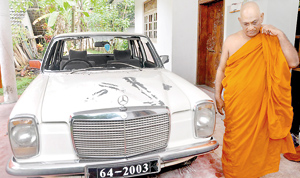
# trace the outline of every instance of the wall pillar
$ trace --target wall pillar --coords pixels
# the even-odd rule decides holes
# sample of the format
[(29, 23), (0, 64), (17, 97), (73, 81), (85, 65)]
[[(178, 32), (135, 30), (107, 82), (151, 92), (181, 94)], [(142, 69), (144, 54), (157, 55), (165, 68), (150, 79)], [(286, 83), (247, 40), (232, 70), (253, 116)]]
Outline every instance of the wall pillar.
[(11, 26), (9, 8), (9, 0), (2, 0), (2, 3), (0, 7), (0, 57), (1, 73), (2, 81), (4, 96), (4, 102), (7, 103), (12, 103), (17, 101), (18, 97), (16, 85), (16, 79), (14, 62), (13, 57), (13, 52), (12, 37)]

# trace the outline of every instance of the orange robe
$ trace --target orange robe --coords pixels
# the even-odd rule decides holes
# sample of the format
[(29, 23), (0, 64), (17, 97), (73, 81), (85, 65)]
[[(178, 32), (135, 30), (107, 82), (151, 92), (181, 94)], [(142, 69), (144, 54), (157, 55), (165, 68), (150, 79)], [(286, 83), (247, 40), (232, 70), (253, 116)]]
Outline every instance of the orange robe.
[(295, 149), (293, 143), (292, 138), (289, 132), (291, 127), (293, 117), (293, 113), (291, 105), (291, 95), (290, 78), (291, 76), (287, 62), (282, 52), (278, 38), (258, 33), (259, 34), (251, 39), (227, 60), (225, 72), (225, 77), (222, 82), (224, 89), (224, 97), (226, 117), (224, 121), (225, 127), (225, 132), (223, 140), (222, 162), (224, 174), (226, 178), (247, 178), (260, 177), (266, 174), (279, 171), (280, 153), (295, 153)]
[(285, 153), (284, 156), (285, 158), (291, 161), (295, 161), (299, 162), (300, 160), (300, 147), (299, 145), (296, 149), (296, 154), (289, 153)]

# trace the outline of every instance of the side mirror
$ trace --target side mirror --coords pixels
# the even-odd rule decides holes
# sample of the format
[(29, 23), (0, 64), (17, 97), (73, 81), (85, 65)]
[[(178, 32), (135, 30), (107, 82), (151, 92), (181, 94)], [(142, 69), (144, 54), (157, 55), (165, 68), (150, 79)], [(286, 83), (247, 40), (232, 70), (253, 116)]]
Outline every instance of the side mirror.
[(169, 56), (167, 55), (161, 55), (160, 57), (163, 64), (170, 62), (169, 61)]
[(42, 61), (42, 59), (29, 59), (29, 66), (32, 68), (40, 69)]

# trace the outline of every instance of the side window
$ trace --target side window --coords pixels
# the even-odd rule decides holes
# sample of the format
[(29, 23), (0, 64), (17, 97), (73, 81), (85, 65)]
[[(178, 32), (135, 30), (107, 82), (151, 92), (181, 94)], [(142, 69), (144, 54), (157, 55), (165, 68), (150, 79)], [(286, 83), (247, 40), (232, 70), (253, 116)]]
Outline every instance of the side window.
[(137, 40), (133, 40), (132, 43), (132, 45), (133, 57), (137, 58), (141, 58), (142, 55), (141, 54), (140, 47)]
[(142, 38), (142, 41), (141, 39), (143, 45), (144, 51), (145, 49), (146, 57), (146, 61), (149, 62), (153, 63), (154, 64), (156, 63), (154, 59), (155, 58), (152, 50), (151, 49), (150, 44), (148, 40), (144, 38)]
[(46, 63), (45, 68), (46, 69), (51, 70), (55, 69), (55, 66), (57, 58), (59, 52), (60, 44), (62, 43), (58, 42), (55, 42), (52, 46), (48, 54), (47, 55)]

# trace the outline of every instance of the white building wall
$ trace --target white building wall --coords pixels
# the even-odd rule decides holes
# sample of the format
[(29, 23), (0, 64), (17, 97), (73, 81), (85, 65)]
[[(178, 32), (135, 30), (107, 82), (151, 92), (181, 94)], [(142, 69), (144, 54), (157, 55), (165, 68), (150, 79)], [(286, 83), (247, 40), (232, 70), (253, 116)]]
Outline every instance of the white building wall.
[[(169, 63), (165, 64), (166, 69), (170, 70), (194, 84), (196, 83), (197, 67), (197, 49), (198, 13), (198, 0), (157, 0), (158, 24), (158, 34), (157, 43), (154, 44), (160, 56), (161, 55), (169, 55), (170, 59)], [(271, 24), (281, 29), (287, 36), (290, 41), (294, 43), (299, 0), (289, 0), (285, 1), (281, 0), (253, 0), (259, 4), (261, 11), (265, 13), (264, 24)], [(229, 13), (229, 8), (232, 3), (241, 2), (244, 0), (225, 0), (224, 25), (224, 40), (231, 34), (232, 34), (242, 29), (241, 28), (238, 20), (239, 12), (235, 13)], [(143, 33), (144, 23), (144, 4), (145, 0), (135, 0), (135, 33)]]
[[(295, 38), (295, 34), (297, 19), (299, 0), (284, 0), (286, 1), (280, 0), (253, 0), (260, 6), (260, 10), (264, 13), (264, 24), (270, 24), (282, 30), (286, 35), (292, 44), (294, 44)], [(238, 18), (240, 14), (239, 12), (233, 13), (229, 13), (229, 8), (232, 3), (242, 2), (244, 0), (225, 0), (225, 14), (224, 33), (225, 33), (224, 37), (227, 37), (232, 34), (242, 29), (239, 23)]]
[(298, 8), (299, 4), (299, 0), (289, 0), (285, 1), (279, 0), (268, 0), (267, 12), (268, 13), (264, 15), (268, 17), (266, 23), (271, 24), (281, 29), (286, 35), (292, 44), (294, 44), (295, 40), (297, 20)]
[[(170, 59), (169, 63), (165, 64), (165, 68), (172, 71), (182, 77), (194, 84), (196, 83), (197, 67), (197, 47), (198, 15), (198, 0), (157, 0), (158, 26), (158, 34), (157, 43), (154, 44), (160, 56), (161, 55), (169, 55)], [(143, 14), (143, 7), (145, 0), (135, 0), (135, 33), (143, 33)]]
[(172, 33), (173, 39), (172, 46), (173, 50), (172, 55), (173, 60), (172, 67), (172, 71), (190, 82), (194, 84), (196, 83), (197, 63), (197, 46), (198, 12), (198, 0), (184, 0), (186, 1), (178, 0), (173, 0), (173, 26), (172, 24), (173, 31), (173, 35)]
[[(158, 13), (157, 22), (157, 29), (158, 27), (157, 34), (157, 42), (153, 42), (154, 45), (159, 55), (168, 55), (169, 57), (169, 62), (165, 64), (164, 63), (165, 68), (171, 71), (172, 69), (172, 64), (173, 60), (172, 57), (172, 5), (173, 1), (171, 0), (157, 0), (157, 15)], [(135, 0), (135, 32), (143, 34), (144, 32), (144, 2), (147, 0)]]
[(161, 55), (168, 55), (170, 60), (168, 63), (164, 64), (165, 68), (171, 71), (174, 70), (172, 66), (174, 61), (173, 54), (174, 49), (173, 48), (173, 41), (172, 36), (173, 32), (172, 28), (173, 18), (172, 7), (173, 9), (173, 0), (157, 0), (157, 12), (158, 16), (157, 18), (158, 28), (157, 32), (158, 34), (156, 48), (160, 56)]
[(126, 29), (127, 30), (123, 32), (130, 33), (135, 33), (135, 26), (130, 26), (130, 27)]
[(135, 0), (135, 33), (138, 33), (143, 34), (143, 29), (144, 19), (143, 19), (144, 14), (143, 10), (144, 12), (144, 1), (146, 0)]

